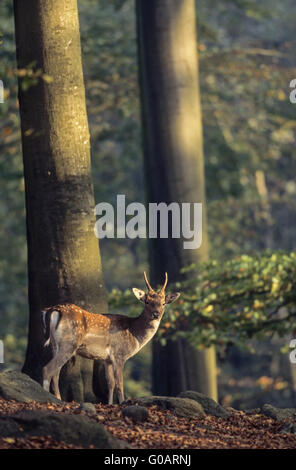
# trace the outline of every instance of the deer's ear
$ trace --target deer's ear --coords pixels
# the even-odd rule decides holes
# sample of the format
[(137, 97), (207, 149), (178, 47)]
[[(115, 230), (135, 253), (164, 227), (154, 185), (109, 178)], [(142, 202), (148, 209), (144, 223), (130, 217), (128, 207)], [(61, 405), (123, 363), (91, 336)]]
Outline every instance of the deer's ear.
[(179, 298), (180, 294), (181, 293), (177, 292), (175, 293), (171, 293), (166, 295), (165, 299), (165, 303), (168, 304), (172, 303), (173, 302)]
[(132, 290), (137, 299), (143, 302), (145, 301), (146, 293), (142, 290), (137, 288), (133, 288)]

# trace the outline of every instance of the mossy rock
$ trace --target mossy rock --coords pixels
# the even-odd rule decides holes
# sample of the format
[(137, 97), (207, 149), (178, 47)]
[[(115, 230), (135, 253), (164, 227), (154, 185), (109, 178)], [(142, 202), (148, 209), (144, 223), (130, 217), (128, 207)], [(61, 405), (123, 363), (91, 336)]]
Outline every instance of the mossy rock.
[(265, 404), (261, 409), (262, 414), (263, 414), (268, 417), (272, 418), (278, 421), (280, 421), (284, 419), (291, 419), (296, 420), (296, 409), (294, 408), (278, 408), (270, 404)]
[(94, 416), (97, 415), (97, 411), (94, 404), (92, 403), (86, 402), (80, 403), (79, 410), (87, 412), (89, 414)]
[(149, 397), (137, 398), (134, 402), (138, 404), (145, 407), (157, 406), (161, 410), (168, 410), (173, 412), (176, 416), (181, 417), (187, 418), (198, 417), (204, 417), (205, 413), (202, 406), (194, 400), (188, 398), (172, 397), (151, 396)]
[(122, 409), (122, 416), (125, 417), (129, 418), (135, 423), (141, 422), (145, 422), (148, 418), (149, 415), (148, 410), (146, 407), (137, 405), (132, 405), (126, 407)]
[(97, 449), (118, 449), (131, 448), (128, 444), (115, 438), (100, 424), (83, 415), (73, 415), (61, 412), (52, 412), (40, 410), (26, 410), (10, 415), (4, 416), (0, 416), (0, 437), (9, 437), (50, 436), (56, 440), (84, 447), (88, 447), (92, 446)]
[(230, 416), (230, 413), (221, 405), (211, 398), (199, 392), (193, 391), (186, 391), (179, 394), (179, 397), (183, 398), (187, 398), (195, 401), (201, 405), (204, 409), (205, 413), (217, 417), (226, 418)]
[(40, 384), (32, 379), (27, 375), (22, 373), (22, 372), (2, 367), (0, 370), (0, 396), (7, 400), (14, 400), (20, 402), (26, 402), (26, 403), (34, 401), (42, 403), (48, 402), (53, 403), (60, 403), (62, 402), (52, 394), (44, 390)]

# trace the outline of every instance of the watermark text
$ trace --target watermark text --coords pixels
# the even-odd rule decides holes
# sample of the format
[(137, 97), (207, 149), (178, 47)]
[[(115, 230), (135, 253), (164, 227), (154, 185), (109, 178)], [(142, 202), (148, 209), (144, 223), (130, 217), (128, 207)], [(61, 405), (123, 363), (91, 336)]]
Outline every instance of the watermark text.
[(0, 364), (3, 363), (4, 363), (4, 344), (2, 340), (0, 340)]
[(294, 88), (293, 89), (290, 93), (290, 101), (292, 104), (296, 104), (296, 79), (292, 79), (294, 80), (291, 80), (290, 84), (290, 88)]
[(292, 364), (296, 364), (296, 339), (292, 339), (290, 342), (290, 343), (289, 347), (294, 349), (290, 352), (289, 357), (290, 361)]
[(4, 85), (2, 80), (0, 80), (0, 103), (4, 103)]
[(171, 202), (169, 205), (163, 202), (157, 203), (149, 203), (147, 210), (143, 203), (135, 202), (126, 205), (125, 195), (117, 195), (116, 208), (116, 212), (110, 203), (103, 202), (96, 205), (95, 210), (95, 215), (99, 217), (95, 225), (95, 234), (99, 239), (108, 238), (128, 238), (132, 239), (139, 238), (183, 238), (183, 249), (196, 249), (200, 248), (202, 241), (202, 203), (181, 203)]

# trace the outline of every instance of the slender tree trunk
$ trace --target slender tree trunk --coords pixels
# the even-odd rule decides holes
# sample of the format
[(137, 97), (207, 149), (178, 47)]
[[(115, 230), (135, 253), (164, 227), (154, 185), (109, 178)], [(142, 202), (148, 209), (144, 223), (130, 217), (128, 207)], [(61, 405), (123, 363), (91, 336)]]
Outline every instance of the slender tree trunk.
[[(20, 78), (19, 93), (26, 198), (29, 298), (30, 313), (28, 347), (23, 371), (40, 382), (42, 365), (49, 359), (43, 348), (44, 338), (40, 312), (44, 307), (60, 303), (71, 302), (91, 311), (106, 313), (107, 307), (98, 242), (94, 234), (94, 200), (90, 164), (90, 149), (89, 132), (86, 112), (77, 4), (77, 0), (14, 0), (18, 69), (33, 68), (34, 72), (40, 69), (46, 76), (24, 88), (24, 79)], [(92, 390), (93, 374), (93, 361), (78, 359), (65, 366), (62, 375), (62, 397), (80, 401), (94, 398)], [(25, 79), (28, 85), (28, 75)]]
[[(183, 240), (171, 238), (167, 239), (149, 239), (149, 255), (152, 283), (163, 283), (163, 273), (167, 270), (170, 282), (179, 281), (182, 266), (207, 260), (208, 250), (204, 180), (204, 171), (201, 109), (199, 91), (197, 49), (194, 0), (137, 0), (138, 45), (139, 49), (140, 80), (142, 103), (145, 173), (148, 202), (178, 202), (203, 203), (203, 239), (201, 248), (193, 250), (183, 248)], [(180, 340), (175, 342), (169, 342), (164, 348), (156, 341), (153, 346), (153, 393), (165, 395), (175, 395), (187, 389), (197, 390), (217, 399), (215, 352), (213, 347), (200, 352), (190, 347), (186, 341)]]

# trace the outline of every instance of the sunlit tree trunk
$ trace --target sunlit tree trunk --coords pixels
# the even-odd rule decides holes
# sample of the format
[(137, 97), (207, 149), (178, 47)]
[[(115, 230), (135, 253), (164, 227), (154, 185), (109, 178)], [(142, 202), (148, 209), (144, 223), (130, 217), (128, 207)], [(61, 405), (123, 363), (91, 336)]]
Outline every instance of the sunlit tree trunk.
[[(163, 272), (168, 271), (170, 283), (180, 280), (180, 271), (183, 266), (208, 260), (208, 248), (205, 198), (201, 108), (199, 90), (198, 64), (194, 0), (137, 0), (137, 12), (140, 80), (142, 103), (145, 173), (147, 189), (147, 202), (178, 202), (203, 203), (203, 240), (201, 248), (193, 250), (183, 248), (183, 239), (149, 239), (149, 255), (152, 283), (163, 283)], [(155, 341), (153, 347), (153, 393), (165, 395), (175, 395), (187, 389), (197, 390), (217, 399), (215, 351), (211, 348), (200, 352), (191, 348), (186, 341), (180, 340), (175, 342), (170, 342), (164, 347)]]
[[(64, 302), (71, 302), (93, 312), (107, 313), (107, 307), (98, 242), (94, 234), (94, 200), (90, 166), (90, 145), (82, 67), (77, 0), (14, 0), (17, 59), (20, 71), (19, 94), (26, 198), (29, 298), (30, 313), (28, 347), (23, 371), (39, 382), (41, 378), (41, 368), (48, 359), (43, 347), (44, 339), (40, 312), (44, 307)], [(93, 399), (93, 361), (77, 359), (64, 367), (61, 388), (63, 397), (80, 401)], [(43, 72), (35, 84), (26, 73), (25, 69)]]

